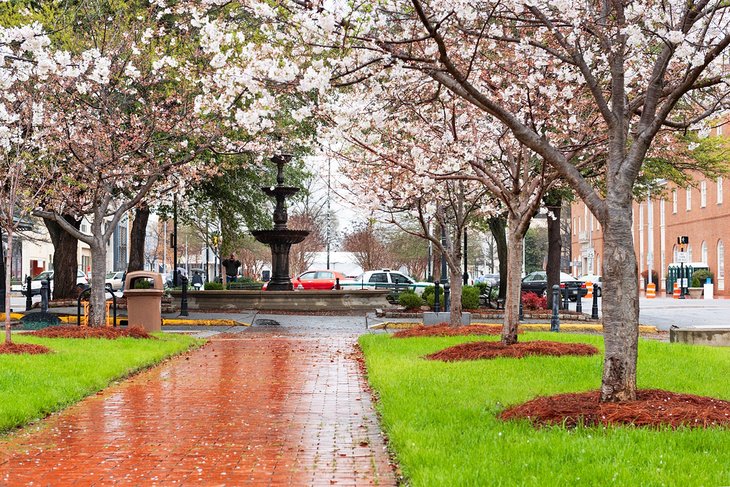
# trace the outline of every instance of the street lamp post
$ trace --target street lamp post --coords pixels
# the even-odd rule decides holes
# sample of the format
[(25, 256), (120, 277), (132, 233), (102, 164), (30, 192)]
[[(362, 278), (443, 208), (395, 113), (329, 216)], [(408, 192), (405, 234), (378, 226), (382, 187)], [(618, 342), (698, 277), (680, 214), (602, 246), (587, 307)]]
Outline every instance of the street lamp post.
[(464, 233), (464, 266), (463, 283), (465, 286), (468, 285), (468, 281), (469, 277), (467, 264), (468, 260), (468, 248), (467, 243), (468, 245), (467, 236), (467, 231), (465, 228)]

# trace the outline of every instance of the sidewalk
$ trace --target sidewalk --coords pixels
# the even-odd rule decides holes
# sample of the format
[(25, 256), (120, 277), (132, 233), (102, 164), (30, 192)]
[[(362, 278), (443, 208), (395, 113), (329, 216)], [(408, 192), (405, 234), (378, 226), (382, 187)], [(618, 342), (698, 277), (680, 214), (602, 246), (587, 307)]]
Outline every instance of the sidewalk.
[(0, 485), (50, 484), (92, 484), (173, 485), (182, 484), (227, 485), (396, 485), (365, 382), (351, 353), (357, 335), (350, 330), (325, 334), (261, 326), (239, 333), (218, 334), (205, 347), (146, 372), (90, 398), (0, 443)]

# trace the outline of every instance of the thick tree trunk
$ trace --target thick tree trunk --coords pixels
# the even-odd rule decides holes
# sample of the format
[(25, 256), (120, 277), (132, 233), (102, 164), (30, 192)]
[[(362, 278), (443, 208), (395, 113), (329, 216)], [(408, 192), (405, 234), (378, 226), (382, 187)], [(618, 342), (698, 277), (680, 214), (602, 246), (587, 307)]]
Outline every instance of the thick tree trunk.
[(549, 214), (547, 218), (548, 240), (548, 253), (546, 269), (548, 294), (547, 299), (548, 309), (552, 309), (552, 293), (553, 285), (560, 284), (560, 274), (562, 246), (561, 231), (561, 223), (560, 219), (561, 211), (560, 197), (556, 201), (551, 201), (552, 205), (548, 206)]
[(502, 217), (493, 217), (488, 220), (490, 231), (495, 239), (499, 264), (500, 283), (499, 292), (499, 298), (505, 300), (507, 295), (508, 249), (506, 234), (506, 218)]
[(523, 252), (523, 239), (524, 233), (519, 232), (519, 221), (510, 217), (508, 229), (507, 243), (509, 247), (507, 259), (506, 297), (502, 338), (502, 342), (506, 345), (517, 343), (518, 339), (519, 309), (521, 297), (521, 276)]
[(105, 288), (106, 264), (106, 244), (100, 239), (96, 238), (91, 246), (92, 264), (92, 273), (90, 303), (89, 319), (88, 324), (91, 326), (105, 326), (106, 322), (106, 310), (105, 306), (106, 296)]
[(603, 318), (605, 353), (601, 393), (601, 401), (614, 402), (633, 400), (636, 396), (636, 377), (638, 334), (639, 300), (637, 263), (631, 230), (632, 224), (631, 203), (630, 199), (622, 204), (613, 203), (619, 198), (609, 200), (608, 216), (604, 231), (604, 254), (603, 265), (604, 287), (602, 295), (603, 303)]
[[(13, 232), (11, 227), (7, 233), (7, 251), (4, 262), (6, 270), (4, 278), (4, 282), (5, 304), (4, 308), (5, 318), (5, 343), (11, 343), (12, 339), (11, 332), (10, 318), (11, 300), (11, 295), (10, 291), (11, 287), (11, 271), (10, 273), (13, 250)], [(3, 245), (0, 239), (0, 247)], [(31, 292), (29, 288), (27, 292)]]
[(143, 205), (135, 210), (135, 217), (132, 224), (130, 235), (130, 251), (127, 272), (140, 271), (144, 269), (145, 244), (146, 234), (146, 230), (150, 214), (150, 210), (147, 205)]
[[(450, 283), (450, 324), (453, 328), (461, 325), (462, 315), (462, 305), (461, 300), (463, 287), (461, 271), (459, 267), (449, 266)], [(460, 259), (456, 259), (458, 263)]]
[[(64, 230), (55, 220), (44, 218), (44, 223), (49, 233), (54, 248), (53, 261), (54, 276), (53, 291), (53, 299), (64, 299), (76, 297), (77, 276), (78, 262), (78, 240), (73, 236)], [(81, 219), (78, 220), (71, 215), (63, 215), (63, 219), (76, 229), (79, 230), (81, 223)]]

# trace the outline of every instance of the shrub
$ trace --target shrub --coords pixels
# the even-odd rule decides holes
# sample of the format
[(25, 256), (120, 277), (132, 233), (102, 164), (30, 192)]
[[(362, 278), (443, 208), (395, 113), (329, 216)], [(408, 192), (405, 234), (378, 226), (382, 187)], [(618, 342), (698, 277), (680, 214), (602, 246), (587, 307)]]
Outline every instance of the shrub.
[[(425, 300), (429, 307), (433, 308), (435, 300), (435, 286), (429, 286), (424, 289), (423, 295), (423, 299)], [(442, 287), (439, 287), (439, 300), (442, 310), (445, 303), (445, 299)]]
[(475, 309), (479, 307), (479, 299), (480, 291), (478, 287), (474, 286), (464, 286), (462, 289), (462, 296), (461, 301), (463, 309)]
[(546, 297), (542, 297), (532, 292), (522, 292), (522, 300), (523, 308), (529, 310), (547, 309), (547, 301)]
[(204, 284), (204, 290), (223, 290), (224, 288), (222, 283), (216, 282), (208, 282)]
[(152, 285), (150, 281), (146, 279), (139, 279), (134, 282), (134, 284), (133, 288), (136, 289), (151, 289)]
[(477, 288), (478, 288), (479, 292), (480, 295), (485, 294), (490, 287), (488, 283), (482, 282), (480, 282), (473, 285)]
[(708, 277), (713, 281), (714, 277), (712, 273), (708, 270), (704, 269), (696, 270), (692, 275), (692, 287), (700, 287), (704, 285)]
[(423, 303), (423, 299), (414, 292), (412, 291), (405, 291), (400, 293), (398, 300), (399, 304), (407, 309), (416, 309), (421, 307)]

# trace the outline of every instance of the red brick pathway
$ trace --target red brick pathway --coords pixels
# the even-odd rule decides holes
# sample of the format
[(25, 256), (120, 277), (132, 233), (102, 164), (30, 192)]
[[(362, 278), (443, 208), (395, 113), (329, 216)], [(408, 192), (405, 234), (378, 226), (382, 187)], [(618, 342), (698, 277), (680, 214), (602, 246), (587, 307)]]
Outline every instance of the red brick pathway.
[(134, 484), (144, 485), (395, 485), (394, 479), (368, 394), (363, 389), (364, 383), (355, 361), (349, 357), (354, 339), (352, 335), (311, 337), (278, 335), (268, 332), (239, 335), (235, 338), (214, 340), (203, 348), (111, 388), (0, 443), (0, 485)]

